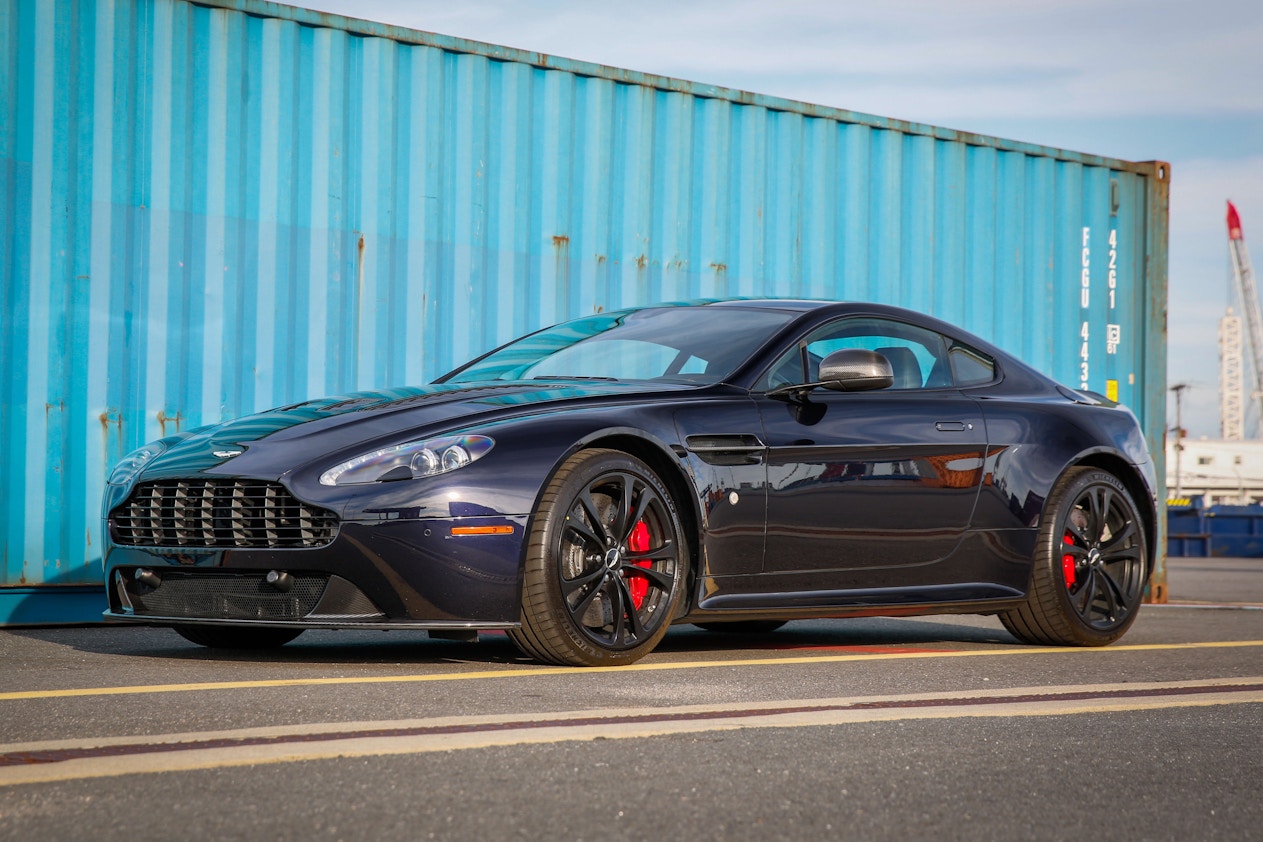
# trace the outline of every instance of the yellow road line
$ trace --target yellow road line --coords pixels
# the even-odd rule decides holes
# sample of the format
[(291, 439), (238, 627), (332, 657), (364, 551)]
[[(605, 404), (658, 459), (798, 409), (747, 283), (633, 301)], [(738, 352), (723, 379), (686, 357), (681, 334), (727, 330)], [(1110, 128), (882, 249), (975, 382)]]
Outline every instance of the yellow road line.
[(767, 657), (730, 660), (642, 662), (627, 666), (599, 668), (575, 667), (544, 667), (424, 674), (258, 680), (15, 691), (0, 693), (0, 701), (146, 694), (332, 685), (354, 685), (532, 678), (557, 675), (589, 675), (622, 672), (649, 672), (673, 670), (835, 663), (891, 660), (1065, 654), (1101, 654), (1146, 651), (1168, 651), (1254, 647), (1263, 646), (1263, 640), (1247, 640), (1159, 644), (1118, 645), (1098, 648), (1051, 647), (1021, 647), (1005, 649), (897, 652)]
[(1050, 716), (1263, 703), (1263, 677), (1158, 683), (1029, 688), (840, 699), (799, 699), (747, 704), (712, 705), (458, 717), (430, 720), (299, 725), (202, 733), (52, 741), (0, 748), (0, 786), (125, 775), (272, 764), (308, 760), (394, 755), (605, 739), (624, 739), (742, 729), (834, 726), (857, 723), (908, 720)]

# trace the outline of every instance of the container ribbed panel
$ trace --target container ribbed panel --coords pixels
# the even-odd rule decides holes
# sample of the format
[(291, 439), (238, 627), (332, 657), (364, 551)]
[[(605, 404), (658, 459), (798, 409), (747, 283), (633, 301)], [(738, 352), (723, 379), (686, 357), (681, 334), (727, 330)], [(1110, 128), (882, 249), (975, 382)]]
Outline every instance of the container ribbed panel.
[(1159, 460), (1164, 425), (1167, 167), (1120, 161), (766, 97), (248, 0), (197, 5), (179, 0), (0, 0), (0, 305), (3, 585), (100, 581), (99, 499), (108, 469), (135, 446), (176, 431), (319, 395), (424, 381), (520, 333), (569, 317), (660, 300), (741, 295), (868, 299), (928, 311), (983, 335), (1069, 385), (1116, 391), (1140, 416)]

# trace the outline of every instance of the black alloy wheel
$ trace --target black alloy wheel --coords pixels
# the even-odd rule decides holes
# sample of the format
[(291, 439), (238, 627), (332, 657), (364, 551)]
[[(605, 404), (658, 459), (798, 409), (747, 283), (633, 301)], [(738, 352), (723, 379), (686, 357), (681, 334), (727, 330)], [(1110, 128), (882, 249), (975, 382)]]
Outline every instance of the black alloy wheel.
[(689, 554), (673, 499), (663, 483), (643, 461), (621, 451), (595, 449), (577, 452), (560, 468), (547, 487), (531, 529), (524, 575), (522, 627), (509, 633), (521, 650), (540, 660), (567, 665), (606, 666), (632, 663), (654, 649), (674, 618), (684, 586)]
[(1135, 619), (1149, 573), (1145, 525), (1128, 491), (1114, 475), (1094, 468), (1077, 468), (1066, 473), (1047, 502), (1027, 600), (1022, 606), (1000, 614), (1001, 621), (1010, 632), (1025, 642), (1085, 646), (1105, 645), (1119, 639)]

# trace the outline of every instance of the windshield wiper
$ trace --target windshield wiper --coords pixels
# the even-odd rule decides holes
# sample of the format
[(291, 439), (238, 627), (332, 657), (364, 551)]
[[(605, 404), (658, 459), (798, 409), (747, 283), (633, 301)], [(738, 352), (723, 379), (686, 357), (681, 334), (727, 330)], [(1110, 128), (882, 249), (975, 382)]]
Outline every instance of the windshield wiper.
[(618, 382), (618, 378), (603, 376), (565, 375), (540, 375), (530, 378), (533, 380), (574, 380), (597, 381)]

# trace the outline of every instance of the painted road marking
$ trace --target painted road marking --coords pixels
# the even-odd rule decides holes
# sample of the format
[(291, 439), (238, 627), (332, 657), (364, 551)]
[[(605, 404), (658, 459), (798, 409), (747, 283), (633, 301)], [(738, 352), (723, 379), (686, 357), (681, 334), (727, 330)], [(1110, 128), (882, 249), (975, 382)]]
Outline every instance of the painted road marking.
[(1097, 648), (1049, 647), (1022, 647), (980, 650), (904, 650), (876, 653), (869, 652), (807, 656), (768, 657), (730, 660), (643, 662), (621, 667), (535, 667), (425, 674), (258, 680), (15, 691), (0, 693), (0, 701), (247, 689), (259, 689), (302, 686), (349, 685), (515, 679), (559, 675), (591, 675), (619, 672), (639, 672), (715, 668), (938, 658), (1019, 656), (1024, 655), (1098, 655), (1127, 652), (1263, 647), (1263, 640), (1247, 640), (1161, 644), (1117, 645)]
[(1170, 601), (1159, 605), (1152, 606), (1153, 608), (1188, 609), (1246, 610), (1263, 610), (1263, 604), (1258, 603), (1186, 600), (1177, 602)]
[(598, 739), (624, 739), (753, 728), (815, 727), (895, 720), (1046, 716), (1263, 703), (1263, 676), (1244, 678), (1125, 684), (1020, 688), (965, 692), (945, 692), (877, 697), (785, 700), (759, 703), (576, 711), (377, 722), (329, 723), (197, 733), (52, 741), (0, 746), (0, 786), (116, 776), (353, 757), (395, 755)]

